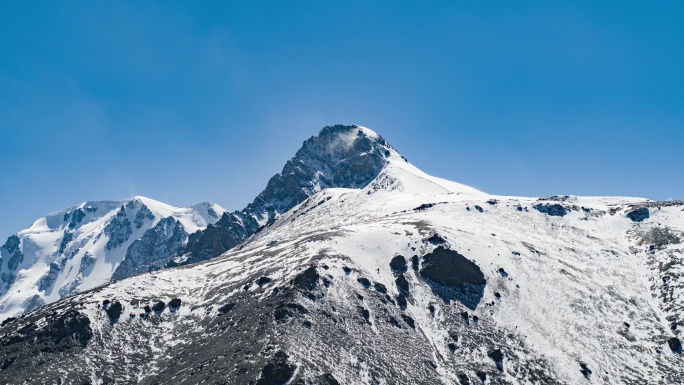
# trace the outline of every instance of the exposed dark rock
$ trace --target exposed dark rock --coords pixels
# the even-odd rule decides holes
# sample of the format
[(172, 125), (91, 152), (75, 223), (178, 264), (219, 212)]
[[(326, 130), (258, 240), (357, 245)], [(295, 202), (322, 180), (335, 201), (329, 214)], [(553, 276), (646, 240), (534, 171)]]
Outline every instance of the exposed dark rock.
[(263, 286), (271, 282), (273, 280), (270, 278), (265, 276), (261, 276), (256, 282), (259, 287)]
[(485, 372), (479, 371), (476, 374), (479, 380), (483, 383), (485, 383), (487, 378), (487, 374)]
[(414, 271), (418, 271), (419, 269), (419, 257), (416, 255), (415, 255), (411, 257), (412, 268)]
[(644, 207), (634, 209), (626, 214), (627, 218), (628, 218), (634, 222), (641, 222), (650, 217), (650, 213), (648, 208)]
[(182, 302), (180, 298), (174, 298), (168, 303), (169, 308), (176, 309), (178, 309), (181, 305)]
[(2, 321), (2, 324), (1, 322), (0, 326), (4, 326), (13, 322), (17, 320), (17, 318), (13, 317), (9, 317)]
[(358, 306), (357, 309), (359, 313), (363, 318), (366, 322), (366, 323), (370, 324), (370, 314), (369, 310), (361, 306)]
[(498, 271), (501, 276), (505, 278), (506, 278), (510, 275), (502, 268), (499, 268)]
[(427, 239), (427, 242), (434, 245), (440, 245), (446, 243), (446, 240), (439, 235), (437, 234), (433, 234), (432, 236)]
[(142, 204), (137, 212), (134, 220), (135, 228), (139, 229), (148, 221), (152, 221), (156, 218), (146, 205)]
[(5, 253), (0, 253), (0, 267), (5, 263), (2, 259), (6, 259), (6, 268), (4, 271), (0, 272), (0, 295), (4, 294), (15, 281), (18, 267), (24, 260), (24, 256), (21, 250), (20, 244), (21, 240), (16, 234), (9, 237), (6, 242), (2, 247)]
[(468, 376), (464, 373), (459, 373), (458, 376), (459, 381), (460, 385), (470, 385), (470, 381)]
[(301, 273), (296, 276), (293, 281), (293, 285), (303, 290), (314, 290), (319, 279), (319, 275), (317, 271), (315, 266), (311, 265), (305, 270)]
[(69, 232), (70, 231), (65, 231), (64, 235), (60, 244), (59, 250), (59, 254), (65, 253), (64, 252), (67, 246), (73, 239), (73, 233)]
[(343, 270), (346, 275), (347, 275), (351, 274), (352, 270), (348, 267), (347, 266), (343, 266)]
[(431, 253), (424, 256), (420, 275), (431, 288), (433, 292), (447, 302), (453, 299), (459, 301), (469, 308), (473, 310), (477, 307), (483, 295), (486, 282), (484, 275), (477, 265), (459, 253), (442, 247), (439, 247)]
[(490, 205), (494, 205), (498, 204), (498, 201), (494, 199), (491, 199), (486, 202), (486, 203)]
[(397, 305), (401, 308), (399, 309), (405, 310), (407, 306), (407, 301), (406, 296), (402, 295), (404, 294), (399, 294), (396, 298)]
[(109, 250), (116, 248), (120, 246), (127, 241), (132, 234), (132, 229), (124, 207), (122, 205), (115, 218), (111, 220), (103, 230), (104, 234), (108, 236), (108, 241), (106, 245), (106, 249)]
[(303, 315), (308, 314), (308, 310), (301, 305), (296, 303), (280, 303), (276, 308), (274, 312), (274, 317), (276, 321), (284, 322), (289, 318), (297, 317)]
[(49, 266), (49, 271), (43, 276), (39, 279), (38, 284), (38, 290), (43, 292), (53, 287), (54, 283), (58, 276), (61, 270), (60, 264), (55, 262), (51, 262)]
[(499, 349), (495, 349), (497, 350), (492, 350), (488, 352), (488, 357), (489, 357), (495, 362), (497, 369), (501, 372), (505, 371), (504, 370), (503, 364), (504, 356), (503, 352)]
[(294, 365), (287, 362), (289, 358), (287, 354), (279, 350), (273, 357), (267, 365), (262, 368), (261, 376), (256, 383), (256, 385), (285, 385), (293, 376), (297, 367)]
[(118, 301), (116, 301), (112, 303), (106, 308), (106, 312), (110, 319), (114, 320), (118, 320), (119, 319), (121, 314), (122, 314), (123, 308), (122, 304)]
[(564, 217), (567, 213), (567, 209), (563, 205), (557, 204), (542, 204), (540, 203), (533, 206), (533, 208), (542, 213), (551, 216), (557, 216)]
[(405, 257), (400, 255), (396, 255), (391, 261), (390, 264), (390, 268), (391, 268), (393, 272), (400, 273), (405, 273), (407, 270), (407, 263)]
[(426, 210), (435, 206), (435, 204), (431, 203), (425, 203), (427, 204), (423, 204), (418, 207), (415, 208), (414, 211), (422, 211)]
[(135, 240), (128, 248), (124, 259), (114, 272), (112, 276), (112, 280), (120, 280), (132, 276), (161, 269), (167, 266), (174, 257), (178, 255), (188, 234), (182, 224), (176, 219), (172, 217), (168, 217), (161, 220), (153, 227), (147, 230), (140, 239)]
[(71, 219), (68, 226), (70, 229), (74, 229), (86, 216), (86, 214), (81, 208), (77, 208), (71, 215)]
[(400, 293), (407, 295), (408, 295), (410, 291), (410, 287), (408, 282), (403, 274), (401, 274), (396, 278), (395, 282), (398, 289)]
[(328, 276), (329, 277), (323, 277), (321, 280), (324, 286), (326, 287), (330, 287), (332, 284), (332, 280), (331, 282), (332, 277)]
[(662, 226), (655, 226), (645, 231), (637, 233), (638, 237), (638, 245), (649, 245), (657, 249), (662, 249), (670, 245), (679, 244), (683, 242), (684, 234), (683, 234), (668, 227)]
[(482, 207), (478, 205), (473, 206), (475, 207), (475, 208), (478, 212), (483, 213), (484, 211)]
[(364, 288), (369, 289), (371, 286), (371, 282), (367, 278), (361, 277), (359, 278), (357, 278), (357, 282), (361, 284)]
[(228, 313), (229, 312), (235, 308), (237, 304), (233, 302), (229, 303), (227, 303), (223, 305), (218, 308), (218, 315), (221, 316)]
[(387, 289), (383, 284), (376, 282), (373, 283), (373, 284), (376, 291), (381, 292), (379, 293), (385, 294), (387, 293)]
[[(34, 322), (27, 323), (17, 329), (12, 333), (5, 335), (0, 335), (0, 351), (15, 351), (19, 347), (31, 349), (20, 353), (32, 356), (41, 353), (54, 353), (63, 352), (73, 348), (81, 348), (86, 346), (94, 335), (90, 325), (90, 319), (76, 310), (67, 310), (60, 314), (54, 314), (45, 318), (46, 323), (39, 328)], [(2, 364), (12, 365), (13, 360)]]
[(589, 379), (592, 373), (587, 364), (583, 363), (579, 363), (581, 371), (581, 372), (585, 378)]
[(402, 314), (401, 316), (404, 321), (407, 325), (413, 329), (415, 329), (415, 323), (412, 317), (409, 316), (405, 314)]
[(673, 352), (677, 354), (682, 354), (682, 344), (678, 337), (673, 337), (668, 340), (668, 345)]
[(161, 312), (166, 308), (166, 304), (162, 301), (158, 301), (152, 306), (152, 310), (156, 312)]
[(554, 195), (554, 196), (550, 196), (541, 198), (539, 198), (539, 200), (552, 201), (565, 202), (569, 200), (571, 196), (567, 195), (562, 196)]
[(223, 213), (220, 219), (214, 225), (208, 225), (206, 229), (194, 233), (189, 235), (187, 244), (184, 251), (188, 257), (179, 262), (173, 261), (169, 261), (169, 267), (180, 265), (193, 263), (216, 257), (231, 249), (258, 230), (258, 224), (255, 219), (251, 216), (236, 212), (237, 213)]

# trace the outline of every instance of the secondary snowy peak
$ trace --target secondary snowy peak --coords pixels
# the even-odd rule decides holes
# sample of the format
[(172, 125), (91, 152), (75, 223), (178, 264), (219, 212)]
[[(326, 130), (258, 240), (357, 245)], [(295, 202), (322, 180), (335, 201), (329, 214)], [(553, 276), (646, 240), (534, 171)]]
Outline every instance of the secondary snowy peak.
[(48, 215), (39, 219), (26, 229), (10, 237), (0, 249), (0, 319), (19, 314), (84, 290), (118, 279), (163, 267), (187, 241), (188, 234), (205, 228), (209, 225), (217, 222), (225, 210), (216, 204), (203, 203), (190, 207), (175, 207), (144, 197), (136, 197), (130, 200), (116, 201), (89, 201)]

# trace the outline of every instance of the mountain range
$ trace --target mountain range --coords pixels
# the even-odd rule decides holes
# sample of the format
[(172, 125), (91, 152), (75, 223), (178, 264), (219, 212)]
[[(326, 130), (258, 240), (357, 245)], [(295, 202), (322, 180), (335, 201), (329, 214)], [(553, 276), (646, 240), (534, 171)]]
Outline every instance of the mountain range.
[(87, 202), (40, 219), (4, 242), (0, 263), (0, 383), (121, 384), (648, 384), (684, 384), (682, 345), (684, 201), (657, 202), (642, 198), (558, 196), (539, 198), (499, 196), (431, 176), (414, 167), (379, 135), (363, 126), (329, 126), (310, 138), (246, 209), (232, 213), (211, 202), (180, 209), (143, 197), (113, 202)]

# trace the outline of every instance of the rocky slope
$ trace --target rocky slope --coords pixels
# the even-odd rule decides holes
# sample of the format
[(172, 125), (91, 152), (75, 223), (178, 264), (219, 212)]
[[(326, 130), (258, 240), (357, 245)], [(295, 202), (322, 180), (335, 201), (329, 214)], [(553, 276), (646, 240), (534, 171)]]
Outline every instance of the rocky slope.
[[(684, 383), (681, 333), (684, 202), (654, 202), (643, 199), (615, 197), (563, 197), (531, 198), (491, 196), (465, 186), (427, 176), (390, 149), (374, 178), (365, 187), (324, 189), (282, 214), (238, 246), (218, 258), (118, 281), (46, 306), (21, 318), (7, 320), (0, 329), (0, 383), (243, 384), (674, 384)], [(269, 216), (256, 217), (268, 224)]]
[(0, 321), (88, 289), (116, 280), (158, 269), (167, 265), (186, 244), (189, 235), (217, 222), (225, 210), (216, 204), (202, 203), (188, 208), (177, 208), (146, 198), (138, 197), (127, 201), (90, 201), (49, 215), (38, 220), (26, 229), (10, 237), (0, 249)]

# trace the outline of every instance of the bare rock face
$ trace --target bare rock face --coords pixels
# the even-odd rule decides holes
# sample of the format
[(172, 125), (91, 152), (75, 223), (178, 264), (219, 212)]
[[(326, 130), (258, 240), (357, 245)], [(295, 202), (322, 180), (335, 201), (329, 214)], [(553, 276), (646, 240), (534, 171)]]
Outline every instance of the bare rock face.
[(434, 293), (447, 302), (451, 300), (457, 300), (473, 310), (477, 307), (483, 295), (486, 283), (483, 273), (477, 265), (457, 252), (452, 250), (446, 249), (440, 246), (431, 253), (424, 256), (420, 273), (421, 277), (427, 282), (432, 289)]
[(90, 319), (85, 315), (76, 310), (70, 309), (62, 309), (56, 312), (45, 315), (30, 317), (19, 322), (15, 321), (3, 326), (0, 336), (0, 369), (3, 373), (11, 370), (14, 374), (32, 370), (34, 360), (41, 354), (45, 360), (57, 359), (83, 350), (88, 344), (93, 336)]
[(108, 236), (109, 239), (106, 245), (106, 249), (109, 250), (116, 248), (120, 246), (127, 241), (132, 234), (131, 224), (127, 217), (125, 209), (123, 205), (114, 219), (104, 228), (104, 234)]
[(20, 245), (20, 238), (16, 235), (11, 235), (0, 250), (0, 295), (4, 294), (15, 281), (17, 268), (24, 258), (24, 256), (19, 247)]
[(156, 226), (147, 230), (141, 238), (133, 242), (126, 252), (125, 258), (115, 271), (112, 277), (113, 280), (119, 280), (130, 276), (137, 275), (151, 271), (158, 270), (165, 267), (178, 253), (182, 249), (184, 240), (188, 238), (188, 234), (178, 220), (172, 217), (168, 217), (159, 221)]

